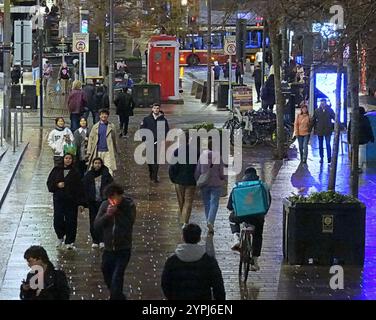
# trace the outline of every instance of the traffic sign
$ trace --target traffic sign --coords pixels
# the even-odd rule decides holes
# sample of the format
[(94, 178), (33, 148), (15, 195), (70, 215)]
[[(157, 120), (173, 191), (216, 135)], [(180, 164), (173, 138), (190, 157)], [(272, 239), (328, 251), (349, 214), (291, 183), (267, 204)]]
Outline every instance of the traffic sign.
[(236, 36), (227, 36), (225, 37), (224, 46), (224, 53), (227, 55), (236, 55)]
[(73, 41), (72, 45), (73, 45), (72, 51), (76, 53), (85, 53), (89, 52), (89, 34), (87, 33), (73, 33)]

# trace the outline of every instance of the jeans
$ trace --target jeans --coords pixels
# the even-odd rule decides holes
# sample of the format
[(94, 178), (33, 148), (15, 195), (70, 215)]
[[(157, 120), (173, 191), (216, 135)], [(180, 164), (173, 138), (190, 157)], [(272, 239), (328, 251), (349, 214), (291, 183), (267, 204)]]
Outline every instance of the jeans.
[(264, 215), (257, 215), (241, 217), (236, 217), (232, 211), (229, 218), (231, 230), (233, 234), (240, 233), (240, 223), (244, 222), (253, 225), (255, 228), (252, 241), (252, 256), (259, 257), (261, 253), (263, 237)]
[(196, 186), (185, 186), (183, 185), (175, 184), (175, 189), (176, 191), (179, 204), (179, 222), (188, 224), (191, 215), (192, 207), (193, 202), (196, 188)]
[(318, 136), (319, 144), (319, 150), (320, 158), (322, 159), (324, 158), (323, 143), (324, 138), (325, 138), (327, 154), (328, 162), (332, 161), (331, 160), (331, 146), (330, 142), (331, 138), (331, 133), (330, 135), (324, 136)]
[(77, 227), (78, 206), (60, 195), (55, 194), (53, 195), (54, 215), (54, 229), (58, 239), (62, 239), (66, 236), (65, 240), (65, 244), (69, 244), (74, 243), (76, 239)]
[(105, 250), (102, 257), (102, 271), (104, 278), (105, 283), (110, 291), (110, 300), (125, 300), (126, 298), (123, 292), (124, 273), (130, 259), (131, 253), (130, 249), (122, 249), (124, 250), (113, 251), (109, 251)]
[(205, 209), (205, 214), (207, 222), (212, 224), (213, 226), (214, 224), (217, 213), (219, 205), (219, 199), (222, 192), (222, 187), (203, 187), (201, 190), (203, 200)]
[(99, 112), (94, 110), (88, 109), (86, 112), (85, 110), (84, 117), (88, 120), (90, 113), (91, 113), (93, 121), (93, 125), (98, 122), (99, 122)]
[(70, 116), (71, 125), (70, 127), (73, 134), (80, 126), (80, 119), (81, 115), (79, 114), (71, 113)]
[(94, 221), (97, 215), (100, 206), (102, 202), (100, 201), (89, 201), (88, 205), (89, 209), (90, 227), (90, 232), (93, 242), (93, 243), (98, 244), (103, 241), (103, 232), (100, 230), (94, 228)]
[(120, 114), (119, 113), (120, 130), (121, 133), (125, 136), (127, 135), (128, 131), (129, 120), (129, 116)]
[(40, 78), (39, 67), (35, 67), (37, 68), (32, 68), (32, 76), (33, 82), (35, 85), (36, 81), (36, 80)]
[(300, 155), (300, 160), (305, 162), (307, 161), (308, 151), (308, 144), (310, 136), (311, 135), (306, 135), (304, 136), (300, 136), (296, 137), (298, 138), (299, 149)]

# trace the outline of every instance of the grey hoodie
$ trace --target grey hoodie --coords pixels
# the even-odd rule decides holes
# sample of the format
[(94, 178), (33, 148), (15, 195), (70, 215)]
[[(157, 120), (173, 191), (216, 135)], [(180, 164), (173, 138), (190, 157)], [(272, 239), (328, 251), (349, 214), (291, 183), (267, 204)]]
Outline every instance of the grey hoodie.
[(183, 243), (178, 245), (175, 251), (176, 254), (179, 259), (184, 262), (194, 262), (200, 260), (206, 252), (206, 248), (202, 245), (196, 244)]

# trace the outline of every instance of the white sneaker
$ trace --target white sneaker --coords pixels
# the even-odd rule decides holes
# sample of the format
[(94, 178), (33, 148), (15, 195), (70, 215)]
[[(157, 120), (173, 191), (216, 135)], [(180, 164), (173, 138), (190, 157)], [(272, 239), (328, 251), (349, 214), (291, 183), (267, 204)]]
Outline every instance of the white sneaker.
[(104, 249), (105, 247), (104, 241), (103, 243), (102, 241), (99, 245), (100, 250), (101, 249)]
[(76, 250), (76, 248), (74, 244), (75, 243), (70, 243), (72, 244), (66, 244), (66, 249), (71, 250)]
[(240, 237), (239, 233), (234, 233), (233, 236), (233, 241), (231, 249), (234, 250), (239, 250), (240, 248)]
[(208, 233), (210, 234), (214, 234), (214, 228), (213, 223), (212, 225), (209, 221), (207, 224), (208, 229)]
[(259, 271), (260, 269), (259, 265), (258, 264), (258, 257), (253, 257), (252, 259), (253, 261), (251, 262), (253, 262), (251, 266), (251, 271)]
[(56, 248), (61, 248), (63, 245), (64, 239), (58, 239), (56, 243)]
[(98, 248), (100, 246), (96, 243), (93, 243), (91, 247), (94, 249)]

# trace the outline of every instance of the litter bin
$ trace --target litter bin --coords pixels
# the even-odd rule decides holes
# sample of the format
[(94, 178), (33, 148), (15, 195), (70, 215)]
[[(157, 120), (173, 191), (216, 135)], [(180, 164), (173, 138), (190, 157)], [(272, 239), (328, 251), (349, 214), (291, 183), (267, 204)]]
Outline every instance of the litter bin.
[(24, 108), (38, 109), (37, 108), (37, 100), (36, 89), (36, 85), (24, 85)]
[(160, 85), (158, 84), (135, 84), (132, 88), (132, 97), (135, 104), (135, 107), (148, 107), (152, 105), (154, 103), (160, 103)]
[(343, 265), (363, 265), (365, 252), (365, 219), (366, 209), (363, 203), (299, 203), (293, 204), (287, 199), (283, 199), (283, 254), (288, 263), (292, 265), (305, 265), (309, 264), (326, 265), (338, 264)]
[[(374, 143), (369, 142), (366, 146), (366, 160), (367, 166), (371, 165), (372, 166), (376, 166), (376, 145), (375, 141)], [(376, 138), (376, 111), (374, 111), (366, 114), (366, 116), (369, 120), (370, 121), (373, 132), (374, 137)]]

